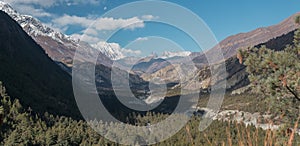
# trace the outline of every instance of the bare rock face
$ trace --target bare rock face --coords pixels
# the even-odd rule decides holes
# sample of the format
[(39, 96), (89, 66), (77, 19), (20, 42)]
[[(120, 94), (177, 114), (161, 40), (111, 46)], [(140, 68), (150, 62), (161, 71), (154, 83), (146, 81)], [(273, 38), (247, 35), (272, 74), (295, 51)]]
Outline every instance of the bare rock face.
[(212, 118), (213, 120), (222, 121), (234, 121), (240, 123), (244, 123), (246, 126), (251, 125), (262, 128), (262, 129), (266, 130), (270, 129), (271, 130), (277, 130), (284, 125), (280, 124), (276, 125), (265, 122), (270, 120), (271, 115), (262, 114), (257, 112), (256, 113), (252, 113), (236, 110), (227, 110), (216, 112), (210, 109), (205, 108), (201, 108), (197, 111), (203, 114), (200, 114), (204, 117), (208, 118)]

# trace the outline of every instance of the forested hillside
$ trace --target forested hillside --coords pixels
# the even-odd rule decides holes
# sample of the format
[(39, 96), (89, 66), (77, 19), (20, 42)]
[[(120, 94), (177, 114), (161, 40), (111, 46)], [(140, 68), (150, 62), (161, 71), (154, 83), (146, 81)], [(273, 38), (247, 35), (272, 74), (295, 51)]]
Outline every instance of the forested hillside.
[[(60, 116), (56, 116), (46, 113), (41, 116), (32, 113), (31, 110), (24, 110), (18, 99), (12, 100), (3, 86), (2, 82), (0, 82), (0, 95), (1, 101), (0, 103), (1, 111), (0, 128), (1, 126), (0, 137), (0, 145), (81, 145), (85, 146), (96, 145), (104, 145), (109, 146), (118, 144), (108, 141), (97, 133), (84, 121), (78, 121), (71, 118)], [(196, 116), (191, 119), (189, 123), (174, 136), (166, 141), (156, 144), (158, 146), (171, 146), (175, 144), (184, 146), (189, 145), (193, 146), (202, 145), (259, 145), (270, 144), (287, 145), (290, 138), (292, 138), (292, 143), (296, 146), (300, 141), (300, 136), (298, 135), (291, 136), (291, 133), (283, 131), (266, 131), (250, 126), (246, 127), (245, 125), (232, 122), (230, 123), (218, 121), (214, 121), (212, 125), (203, 132), (199, 132), (198, 127), (201, 118)], [(153, 114), (149, 113), (145, 116), (132, 116), (136, 125), (144, 125), (150, 122), (154, 123), (166, 117), (168, 115), (158, 114)], [(99, 122), (99, 127), (109, 128), (110, 126), (115, 127), (114, 123), (103, 123)], [(117, 136), (122, 133), (115, 133), (112, 131), (107, 131), (107, 135), (115, 134)], [(141, 139), (136, 138), (136, 144), (140, 144), (142, 143)], [(127, 137), (121, 137), (126, 140)]]

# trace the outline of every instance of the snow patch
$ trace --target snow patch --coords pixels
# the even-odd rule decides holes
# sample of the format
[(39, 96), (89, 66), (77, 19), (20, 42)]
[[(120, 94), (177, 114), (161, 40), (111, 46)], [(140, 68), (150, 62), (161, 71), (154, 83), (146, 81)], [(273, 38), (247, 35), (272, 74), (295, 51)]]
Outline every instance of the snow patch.
[(192, 52), (186, 51), (178, 51), (176, 52), (166, 51), (162, 53), (162, 57), (160, 58), (167, 59), (165, 58), (180, 57), (186, 57), (192, 54), (190, 53)]

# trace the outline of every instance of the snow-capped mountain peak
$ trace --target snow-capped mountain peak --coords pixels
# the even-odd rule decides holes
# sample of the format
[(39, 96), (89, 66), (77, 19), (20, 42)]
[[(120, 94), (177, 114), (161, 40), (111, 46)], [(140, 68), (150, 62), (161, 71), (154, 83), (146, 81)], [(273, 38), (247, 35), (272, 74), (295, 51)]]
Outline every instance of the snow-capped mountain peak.
[(126, 56), (122, 53), (122, 49), (119, 44), (115, 43), (114, 43), (101, 42), (103, 41), (99, 42), (96, 44), (94, 44), (91, 46), (97, 49), (102, 53), (107, 56), (111, 59), (114, 60), (118, 60), (123, 58)]
[(0, 10), (4, 11), (6, 13), (21, 25), (22, 28), (30, 35), (38, 36), (36, 35), (46, 36), (50, 37), (60, 42), (62, 42), (66, 40), (75, 42), (76, 40), (71, 39), (70, 37), (66, 35), (56, 31), (49, 27), (43, 24), (38, 20), (28, 15), (24, 15), (19, 13), (15, 10), (8, 4), (4, 2), (0, 1)]
[(0, 9), (5, 12), (8, 13), (13, 14), (17, 14), (17, 11), (16, 11), (8, 4), (2, 1), (0, 1)]
[[(28, 15), (24, 15), (19, 13), (15, 10), (8, 4), (4, 2), (0, 1), (0, 10), (4, 11), (6, 13), (16, 21), (17, 21), (22, 28), (46, 50), (50, 57), (57, 61), (62, 61), (58, 58), (65, 58), (66, 54), (73, 54), (75, 53), (70, 53), (70, 47), (74, 49), (75, 48), (85, 48), (88, 46), (81, 46), (80, 39), (69, 36), (55, 30), (45, 25), (34, 17)], [(113, 43), (100, 42), (97, 44), (92, 45), (93, 49), (97, 49), (99, 50), (105, 55), (111, 59), (114, 60), (120, 59), (125, 57), (125, 56), (122, 52), (122, 48), (118, 45), (120, 44)], [(44, 38), (45, 37), (50, 38), (55, 41), (60, 43), (61, 45), (53, 45), (52, 41), (51, 40), (52, 44), (43, 44), (45, 43), (49, 43), (49, 40)], [(53, 50), (55, 46), (57, 50)], [(65, 47), (60, 47), (62, 44)], [(62, 56), (57, 58), (57, 56), (57, 55)]]
[(191, 55), (191, 52), (187, 51), (178, 51), (174, 52), (166, 51), (164, 53), (163, 51), (161, 58), (165, 58), (163, 59), (167, 58), (178, 57), (185, 57)]
[[(71, 37), (53, 29), (45, 25), (37, 19), (33, 17), (28, 15), (24, 15), (19, 13), (15, 10), (8, 4), (4, 2), (0, 1), (0, 9), (6, 13), (18, 23), (28, 35), (30, 35), (45, 51), (52, 60), (63, 63), (68, 66), (72, 66), (75, 53), (77, 50), (78, 54), (79, 60), (89, 62), (91, 61), (91, 54), (97, 52), (95, 48), (91, 47), (90, 45), (79, 40)], [(102, 54), (99, 54), (98, 58), (101, 58), (101, 64), (108, 66), (111, 64), (111, 60), (106, 56)]]
[[(45, 25), (37, 19), (33, 17), (28, 15), (24, 15), (19, 13), (15, 10), (8, 4), (4, 2), (0, 1), (0, 9), (6, 13), (12, 18), (20, 24), (20, 25), (25, 31), (30, 36), (45, 49), (46, 52), (53, 60), (63, 62), (68, 64), (71, 63), (70, 58), (73, 58), (74, 53), (77, 48), (83, 49), (84, 48), (95, 49), (100, 50), (100, 52), (112, 60), (118, 60), (127, 57), (136, 55), (140, 52), (122, 48), (119, 44), (115, 43), (100, 42), (96, 44), (82, 46), (79, 39), (71, 36), (66, 35), (51, 28)], [(161, 58), (168, 58), (178, 56), (188, 56), (191, 52), (164, 52)]]

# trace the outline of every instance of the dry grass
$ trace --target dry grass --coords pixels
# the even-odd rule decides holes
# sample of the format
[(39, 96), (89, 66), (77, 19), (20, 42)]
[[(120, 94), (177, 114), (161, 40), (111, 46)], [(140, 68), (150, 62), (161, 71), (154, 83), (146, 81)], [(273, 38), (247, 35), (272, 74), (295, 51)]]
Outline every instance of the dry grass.
[(288, 146), (292, 146), (295, 135), (295, 131), (297, 130), (300, 117), (300, 116), (299, 116), (294, 126), (293, 130), (291, 134), (288, 142)]

